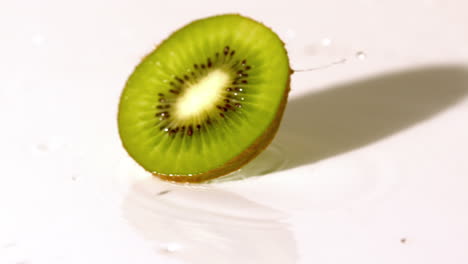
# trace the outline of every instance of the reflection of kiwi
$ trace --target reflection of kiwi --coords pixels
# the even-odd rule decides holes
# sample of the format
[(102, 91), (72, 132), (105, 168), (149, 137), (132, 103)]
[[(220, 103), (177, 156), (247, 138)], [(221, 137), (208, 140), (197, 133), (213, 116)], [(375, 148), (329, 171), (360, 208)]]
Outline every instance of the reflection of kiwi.
[(286, 51), (282, 42), (270, 29), (255, 21), (238, 15), (222, 15), (195, 21), (172, 34), (141, 62), (130, 77), (122, 94), (119, 109), (118, 120), (120, 136), (127, 151), (145, 169), (166, 180), (186, 182), (198, 182), (224, 175), (238, 169), (257, 155), (271, 142), (278, 128), (286, 104), (289, 87), (289, 76), (291, 72)]

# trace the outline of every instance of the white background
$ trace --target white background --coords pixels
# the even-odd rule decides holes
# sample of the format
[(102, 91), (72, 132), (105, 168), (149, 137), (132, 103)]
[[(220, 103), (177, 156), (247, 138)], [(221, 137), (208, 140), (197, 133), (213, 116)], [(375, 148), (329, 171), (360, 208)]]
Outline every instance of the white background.
[[(360, 263), (468, 263), (468, 98), (467, 1), (458, 0), (374, 1), (368, 0), (346, 1), (230, 1), (61, 1), (43, 0), (17, 1), (0, 1), (0, 264), (107, 263)], [(281, 152), (286, 163), (268, 175), (233, 181), (222, 181), (200, 187), (172, 185), (153, 179), (130, 159), (120, 145), (116, 125), (116, 111), (120, 93), (126, 79), (140, 59), (171, 32), (194, 19), (222, 13), (241, 13), (263, 22), (279, 34), (286, 43), (293, 69), (313, 68), (345, 58), (346, 62), (329, 68), (293, 74), (291, 96), (281, 129), (271, 148), (246, 168), (246, 173), (266, 164)], [(168, 194), (157, 196), (163, 190), (170, 190)]]

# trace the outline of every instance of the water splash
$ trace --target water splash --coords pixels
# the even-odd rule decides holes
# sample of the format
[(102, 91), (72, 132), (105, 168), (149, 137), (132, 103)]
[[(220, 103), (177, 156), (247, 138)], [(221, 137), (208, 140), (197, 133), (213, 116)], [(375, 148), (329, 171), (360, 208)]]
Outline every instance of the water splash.
[[(207, 255), (216, 262), (229, 264), (238, 263), (255, 263), (288, 264), (296, 263), (297, 254), (293, 237), (284, 221), (285, 214), (255, 203), (233, 193), (224, 190), (215, 184), (192, 185), (169, 183), (153, 177), (134, 182), (124, 200), (123, 207), (123, 216), (133, 228), (159, 252), (167, 254), (180, 260), (195, 264), (206, 263)], [(161, 196), (156, 195), (171, 189), (171, 195)]]

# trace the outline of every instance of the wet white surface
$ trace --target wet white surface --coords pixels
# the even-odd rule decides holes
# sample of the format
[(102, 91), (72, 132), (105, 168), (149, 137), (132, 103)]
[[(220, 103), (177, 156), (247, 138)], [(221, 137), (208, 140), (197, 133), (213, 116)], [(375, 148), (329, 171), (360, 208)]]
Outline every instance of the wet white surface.
[[(468, 137), (468, 65), (467, 2), (463, 1), (297, 1), (276, 2), (239, 0), (231, 3), (219, 1), (73, 1), (30, 1), (0, 2), (0, 118), (2, 122), (0, 133), (0, 264), (107, 263), (330, 263), (468, 263), (468, 165), (467, 161)], [(271, 27), (286, 41), (293, 69), (321, 69), (293, 74), (291, 96), (281, 129), (271, 148), (238, 174), (208, 184), (193, 186), (168, 184), (152, 178), (132, 161), (121, 147), (116, 128), (117, 103), (126, 78), (141, 58), (172, 31), (194, 19), (226, 12), (238, 12), (264, 22)], [(347, 61), (327, 68), (323, 66), (343, 59)]]

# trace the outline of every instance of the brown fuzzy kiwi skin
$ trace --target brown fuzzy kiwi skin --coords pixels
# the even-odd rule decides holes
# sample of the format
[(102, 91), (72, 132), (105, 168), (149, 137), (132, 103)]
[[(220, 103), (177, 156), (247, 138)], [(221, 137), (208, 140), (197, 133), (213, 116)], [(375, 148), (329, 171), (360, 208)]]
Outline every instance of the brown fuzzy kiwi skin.
[[(222, 166), (206, 172), (189, 176), (187, 175), (175, 175), (161, 174), (149, 171), (152, 175), (164, 180), (176, 183), (199, 183), (223, 176), (238, 170), (243, 166), (248, 163), (260, 154), (273, 140), (277, 132), (281, 122), (287, 102), (290, 88), (291, 75), (295, 72), (289, 67), (289, 74), (282, 100), (277, 111), (275, 118), (270, 125), (261, 136), (260, 136), (246, 149), (240, 154), (227, 162)], [(257, 20), (239, 14), (233, 13), (231, 14), (222, 14), (225, 15), (237, 15), (251, 20), (268, 28), (270, 31), (275, 32), (273, 30)], [(141, 60), (142, 61), (154, 51), (159, 45), (159, 43), (153, 50), (144, 56)], [(280, 39), (284, 47), (285, 43)], [(285, 50), (287, 58), (288, 56), (287, 50)], [(187, 24), (190, 25), (193, 21)]]

